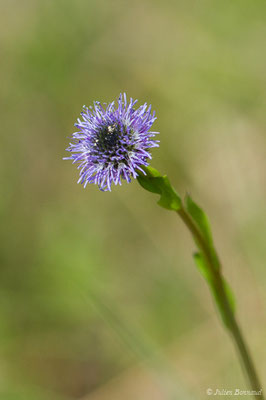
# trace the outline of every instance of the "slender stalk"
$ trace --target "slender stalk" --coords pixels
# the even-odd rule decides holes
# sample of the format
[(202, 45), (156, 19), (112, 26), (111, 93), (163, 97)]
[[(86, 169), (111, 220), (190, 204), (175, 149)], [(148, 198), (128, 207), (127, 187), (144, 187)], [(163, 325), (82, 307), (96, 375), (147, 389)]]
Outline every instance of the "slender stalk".
[(221, 272), (221, 267), (219, 259), (218, 262), (219, 264), (217, 269), (217, 258), (214, 263), (212, 250), (191, 218), (182, 205), (181, 207), (177, 212), (190, 231), (197, 245), (204, 256), (207, 262), (210, 274), (211, 274), (215, 288), (221, 302), (224, 314), (226, 315), (228, 323), (227, 326), (232, 336), (241, 360), (252, 391), (255, 391), (254, 396), (256, 398), (264, 399), (262, 392), (262, 387), (255, 369), (255, 367), (248, 349), (235, 317), (230, 306), (223, 282), (223, 278)]

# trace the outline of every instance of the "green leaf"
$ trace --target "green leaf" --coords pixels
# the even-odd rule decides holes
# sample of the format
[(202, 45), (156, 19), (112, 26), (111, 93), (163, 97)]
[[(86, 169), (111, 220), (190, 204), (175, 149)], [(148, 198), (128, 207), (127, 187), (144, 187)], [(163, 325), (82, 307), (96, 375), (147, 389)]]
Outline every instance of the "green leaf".
[[(231, 322), (225, 309), (224, 304), (221, 298), (221, 296), (215, 284), (215, 280), (213, 277), (212, 273), (207, 264), (202, 254), (200, 253), (194, 253), (194, 259), (198, 268), (200, 272), (207, 282), (210, 288), (219, 311), (223, 321), (226, 326), (230, 329)], [(226, 297), (232, 313), (236, 312), (235, 311), (235, 301), (234, 296), (230, 287), (222, 276), (222, 280)]]
[(213, 240), (210, 225), (209, 220), (207, 216), (203, 210), (195, 203), (189, 195), (187, 195), (185, 199), (185, 204), (187, 211), (194, 221), (208, 246), (212, 259), (214, 265), (218, 270), (220, 267), (220, 265), (218, 257), (213, 244)]
[(207, 265), (203, 256), (201, 253), (197, 252), (198, 253), (194, 253), (193, 257), (200, 272), (205, 279), (208, 283), (210, 285), (212, 285), (212, 281), (208, 266)]
[(189, 195), (187, 195), (185, 201), (187, 211), (196, 223), (204, 238), (207, 242), (209, 245), (213, 246), (213, 243), (211, 230), (209, 221), (207, 216), (204, 212), (192, 199)]
[(137, 178), (139, 183), (142, 187), (148, 191), (161, 195), (160, 200), (159, 198), (158, 204), (165, 209), (177, 211), (181, 208), (181, 200), (171, 185), (167, 176), (166, 175), (162, 176), (157, 170), (151, 167), (144, 167), (145, 175), (142, 172)]

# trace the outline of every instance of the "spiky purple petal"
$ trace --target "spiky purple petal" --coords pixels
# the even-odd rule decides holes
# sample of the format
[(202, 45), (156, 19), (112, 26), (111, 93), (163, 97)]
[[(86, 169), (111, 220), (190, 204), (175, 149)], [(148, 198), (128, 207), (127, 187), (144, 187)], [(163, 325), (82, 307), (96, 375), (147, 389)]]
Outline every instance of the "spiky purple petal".
[(116, 107), (114, 101), (108, 104), (102, 106), (100, 102), (94, 102), (94, 106), (88, 108), (84, 106), (81, 115), (83, 119), (78, 119), (75, 125), (79, 130), (71, 135), (74, 143), (70, 143), (67, 149), (71, 154), (67, 159), (73, 160), (73, 163), (79, 163), (80, 177), (77, 183), (82, 183), (85, 188), (88, 183), (97, 184), (101, 190), (111, 190), (112, 183), (121, 185), (121, 178), (130, 183), (131, 177), (136, 178), (138, 175), (138, 170), (143, 172), (141, 166), (149, 166), (148, 159), (151, 159), (150, 149), (154, 147), (158, 147), (158, 140), (152, 139), (158, 132), (149, 131), (156, 119), (155, 112), (151, 113), (151, 106), (148, 107), (146, 103), (137, 109), (133, 108), (138, 101), (131, 99), (128, 104), (125, 92), (124, 95), (120, 94)]

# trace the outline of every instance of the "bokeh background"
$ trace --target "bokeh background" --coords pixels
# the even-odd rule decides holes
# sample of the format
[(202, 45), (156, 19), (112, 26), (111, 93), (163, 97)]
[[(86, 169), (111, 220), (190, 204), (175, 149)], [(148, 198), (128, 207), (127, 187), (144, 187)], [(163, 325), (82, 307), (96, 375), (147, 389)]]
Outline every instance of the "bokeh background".
[(83, 104), (90, 105), (93, 100), (110, 101), (124, 91), (141, 102), (152, 103), (158, 117), (155, 128), (160, 131), (161, 147), (153, 151), (153, 166), (167, 174), (182, 196), (188, 191), (209, 214), (217, 247), (224, 265), (224, 271), (236, 295), (238, 318), (254, 356), (262, 380), (266, 386), (266, 273), (265, 266), (266, 204), (266, 77), (266, 3), (262, 0), (189, 0), (185, 1), (141, 0), (132, 1), (76, 0), (2, 0), (0, 5), (1, 89), (0, 95), (1, 135), (0, 259), (1, 263), (0, 296), (0, 400), (130, 400), (207, 399), (206, 389), (247, 389), (235, 351), (229, 337), (222, 327), (205, 283), (193, 264), (194, 245), (184, 226), (174, 215), (156, 205), (156, 196), (142, 190), (135, 181), (104, 194), (92, 185), (86, 188), (76, 184), (78, 173), (75, 167), (62, 159)]

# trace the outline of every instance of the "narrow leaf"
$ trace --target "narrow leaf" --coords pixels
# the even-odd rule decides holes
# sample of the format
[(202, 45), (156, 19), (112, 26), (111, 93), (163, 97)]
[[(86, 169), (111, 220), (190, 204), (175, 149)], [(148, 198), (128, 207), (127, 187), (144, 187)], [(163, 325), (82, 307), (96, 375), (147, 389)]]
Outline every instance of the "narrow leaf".
[(185, 201), (187, 211), (196, 223), (202, 234), (207, 243), (212, 246), (213, 244), (212, 235), (209, 221), (207, 216), (204, 212), (192, 199), (189, 195), (187, 195)]
[[(215, 280), (212, 275), (211, 271), (208, 266), (202, 254), (200, 253), (194, 253), (194, 259), (198, 268), (200, 272), (207, 282), (211, 290), (212, 294), (221, 316), (224, 323), (230, 329), (230, 321), (226, 312), (224, 308), (224, 304), (222, 300), (219, 292), (216, 287)], [(226, 295), (227, 301), (233, 314), (235, 311), (235, 302), (233, 294), (231, 289), (227, 282), (222, 278), (224, 289)]]
[(194, 221), (208, 246), (212, 259), (213, 263), (216, 268), (216, 269), (220, 269), (220, 263), (215, 249), (213, 244), (213, 240), (210, 225), (209, 220), (207, 216), (203, 210), (195, 203), (189, 195), (187, 195), (185, 199), (185, 203), (187, 211)]

